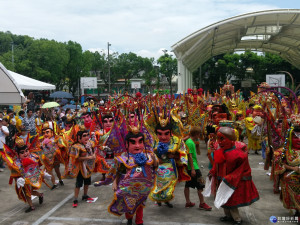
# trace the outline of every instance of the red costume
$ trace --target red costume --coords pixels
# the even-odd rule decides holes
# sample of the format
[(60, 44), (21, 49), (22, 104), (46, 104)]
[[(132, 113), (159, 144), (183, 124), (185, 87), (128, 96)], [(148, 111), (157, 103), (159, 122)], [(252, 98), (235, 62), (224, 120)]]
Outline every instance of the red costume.
[(257, 190), (252, 180), (251, 169), (248, 160), (248, 154), (243, 150), (241, 145), (235, 145), (231, 148), (225, 150), (221, 148), (215, 151), (215, 159), (213, 167), (210, 172), (210, 173), (214, 178), (215, 183), (212, 185), (217, 188), (218, 188), (222, 180), (231, 188), (235, 190), (232, 195), (226, 203), (227, 204), (222, 205), (223, 208), (229, 208), (246, 206), (251, 204), (259, 199), (259, 195)]

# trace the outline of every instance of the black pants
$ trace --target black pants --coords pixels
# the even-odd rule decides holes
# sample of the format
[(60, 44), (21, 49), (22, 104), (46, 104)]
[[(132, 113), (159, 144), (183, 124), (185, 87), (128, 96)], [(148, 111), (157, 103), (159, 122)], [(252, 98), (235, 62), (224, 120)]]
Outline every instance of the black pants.
[(81, 173), (81, 172), (80, 170), (76, 179), (76, 188), (80, 188), (84, 185), (82, 184), (87, 185), (91, 185), (91, 177), (87, 178), (84, 178)]

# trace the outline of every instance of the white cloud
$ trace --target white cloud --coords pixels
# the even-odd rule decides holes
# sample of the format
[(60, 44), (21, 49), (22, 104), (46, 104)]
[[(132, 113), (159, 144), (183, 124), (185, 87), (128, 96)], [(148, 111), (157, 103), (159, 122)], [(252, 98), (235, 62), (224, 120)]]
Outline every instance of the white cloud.
[(189, 0), (190, 1), (180, 0), (165, 1), (157, 0), (130, 0), (126, 1), (118, 0), (88, 0), (82, 1), (66, 0), (62, 1), (56, 0), (29, 0), (25, 1), (21, 0), (16, 0), (10, 1), (0, 0), (1, 4), (0, 25), (0, 31), (10, 31), (15, 34), (24, 35), (28, 35), (35, 38), (43, 38), (52, 39), (63, 42), (71, 40), (81, 44), (84, 50), (93, 49), (107, 49), (107, 42), (110, 42), (112, 51), (121, 53), (126, 52), (136, 52), (137, 54), (149, 57), (155, 57), (159, 56), (159, 49), (164, 48), (170, 50), (170, 46), (194, 32), (204, 27), (221, 20), (247, 12), (278, 8), (274, 0), (270, 6), (269, 0)]

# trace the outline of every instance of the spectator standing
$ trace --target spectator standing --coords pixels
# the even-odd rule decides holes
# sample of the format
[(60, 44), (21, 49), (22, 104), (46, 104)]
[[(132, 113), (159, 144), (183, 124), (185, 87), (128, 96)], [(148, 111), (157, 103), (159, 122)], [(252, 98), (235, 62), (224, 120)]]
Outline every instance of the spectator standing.
[(28, 109), (27, 111), (27, 115), (24, 119), (24, 121), (23, 119), (25, 129), (29, 131), (31, 137), (32, 136), (36, 135), (35, 116), (34, 118), (33, 111), (34, 110)]
[(20, 112), (19, 110), (18, 116), (15, 117), (16, 121), (16, 128), (17, 128), (20, 133), (21, 131), (21, 130), (24, 126), (24, 121), (23, 123), (25, 116), (25, 111), (21, 110)]
[(27, 97), (26, 106), (27, 104), (27, 110), (32, 110), (33, 113), (35, 109), (34, 95), (33, 92), (30, 92)]
[(17, 134), (16, 122), (14, 118), (11, 118), (7, 116), (8, 117), (3, 118), (4, 123), (7, 127), (9, 131), (9, 135), (8, 135), (5, 137), (6, 143), (10, 148), (13, 148), (14, 147), (16, 132)]
[[(0, 151), (3, 151), (3, 144), (7, 143), (6, 142), (5, 138), (9, 135), (9, 131), (7, 126), (8, 124), (8, 122), (2, 120), (4, 119), (0, 118)], [(5, 168), (3, 164), (3, 160), (1, 156), (0, 163), (0, 172), (3, 172), (3, 168)]]

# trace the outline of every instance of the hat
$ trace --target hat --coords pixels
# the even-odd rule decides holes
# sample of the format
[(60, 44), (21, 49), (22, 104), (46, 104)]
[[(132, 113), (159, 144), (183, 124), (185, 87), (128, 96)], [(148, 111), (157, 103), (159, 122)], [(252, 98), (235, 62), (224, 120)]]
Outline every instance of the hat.
[(7, 115), (9, 113), (13, 113), (13, 110), (9, 108), (7, 111)]
[(263, 110), (262, 106), (259, 105), (255, 105), (253, 108), (253, 109), (258, 110)]
[(219, 127), (221, 128), (217, 131), (223, 134), (224, 136), (233, 141), (237, 140), (236, 139), (235, 132), (232, 128), (228, 127)]
[(0, 121), (2, 121), (2, 118), (0, 118)]

